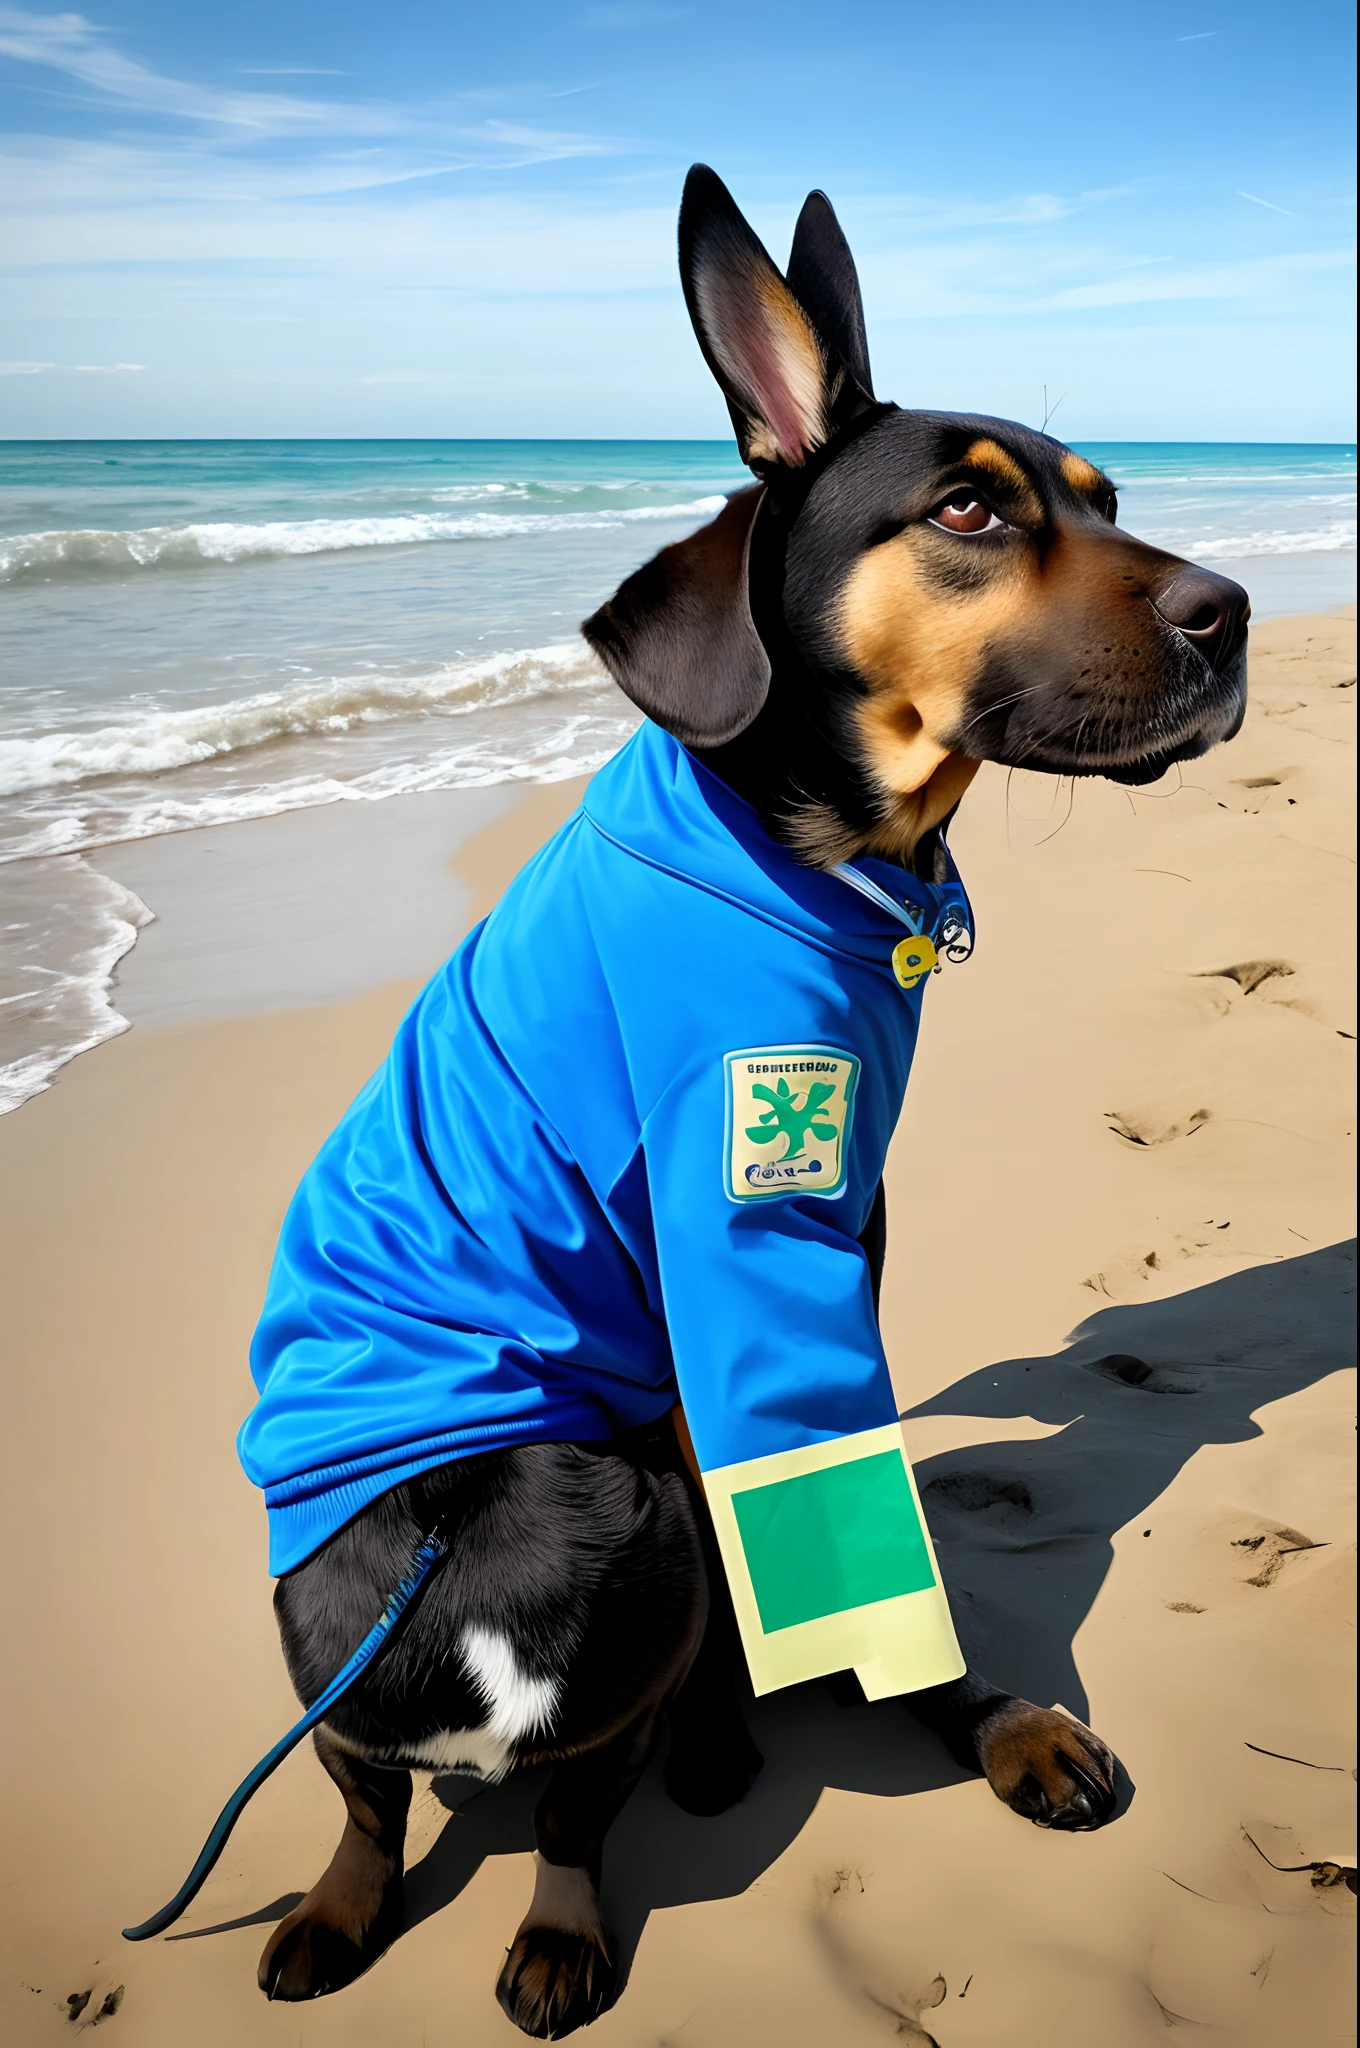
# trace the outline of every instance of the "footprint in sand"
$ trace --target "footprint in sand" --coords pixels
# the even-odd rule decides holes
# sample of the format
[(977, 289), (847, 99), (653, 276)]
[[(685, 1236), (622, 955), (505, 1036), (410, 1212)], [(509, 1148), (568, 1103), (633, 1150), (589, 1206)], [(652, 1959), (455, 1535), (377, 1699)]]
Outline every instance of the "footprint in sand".
[[(1268, 809), (1281, 807), (1281, 798), (1277, 793), (1299, 772), (1292, 768), (1284, 768), (1275, 772), (1235, 778), (1218, 787), (1233, 794), (1217, 799), (1222, 808), (1239, 810), (1243, 815), (1255, 816)], [(1297, 804), (1297, 797), (1284, 794), (1283, 802), (1291, 806)]]
[(1237, 1256), (1230, 1235), (1231, 1221), (1206, 1220), (1199, 1228), (1162, 1234), (1151, 1248), (1146, 1242), (1125, 1246), (1111, 1256), (1102, 1269), (1085, 1277), (1081, 1285), (1111, 1301), (1132, 1299), (1147, 1291), (1157, 1276), (1184, 1261), (1205, 1256), (1232, 1257)]
[(1254, 1568), (1244, 1583), (1262, 1589), (1274, 1584), (1284, 1569), (1286, 1559), (1293, 1555), (1328, 1547), (1325, 1543), (1316, 1542), (1292, 1527), (1271, 1525), (1247, 1536), (1233, 1539), (1233, 1547), (1243, 1552)]
[(813, 1881), (818, 1905), (810, 1925), (826, 1962), (843, 1990), (858, 2004), (893, 2022), (893, 2034), (919, 2048), (942, 2048), (922, 2023), (922, 2015), (940, 2007), (947, 1995), (947, 1981), (938, 1973), (923, 1990), (914, 1994), (900, 1988), (899, 1958), (867, 1948), (862, 1934), (855, 1935), (855, 1907), (865, 1891), (865, 1875), (856, 1864), (849, 1864)]
[(986, 1515), (990, 1524), (1003, 1527), (1021, 1524), (1035, 1513), (1036, 1505), (1031, 1488), (1024, 1480), (978, 1472), (946, 1472), (930, 1480), (924, 1490), (934, 1510)]
[(125, 1994), (125, 1986), (118, 1984), (107, 1991), (92, 2011), (91, 2004), (95, 1994), (93, 1988), (68, 1994), (65, 2003), (67, 2020), (77, 2032), (83, 2032), (86, 2028), (98, 2025), (116, 2016), (122, 2005)]
[(1202, 980), (1225, 980), (1236, 985), (1244, 996), (1250, 996), (1271, 981), (1294, 976), (1296, 969), (1290, 962), (1278, 959), (1259, 959), (1232, 964), (1215, 970), (1200, 971), (1194, 978)]
[(1191, 976), (1191, 980), (1212, 985), (1207, 992), (1217, 1014), (1224, 1018), (1241, 1012), (1244, 1000), (1249, 1003), (1251, 1013), (1268, 1006), (1272, 1011), (1288, 1010), (1316, 1022), (1327, 1022), (1318, 1005), (1309, 996), (1287, 991), (1287, 987), (1300, 973), (1294, 964), (1285, 959), (1261, 957), (1210, 970), (1201, 970)]
[(1134, 1146), (1150, 1148), (1172, 1143), (1192, 1135), (1211, 1119), (1212, 1113), (1208, 1108), (1201, 1107), (1167, 1116), (1165, 1112), (1106, 1112), (1105, 1117), (1112, 1134)]
[(1203, 1379), (1193, 1368), (1160, 1362), (1153, 1364), (1128, 1354), (1111, 1354), (1104, 1357), (1082, 1363), (1081, 1370), (1104, 1380), (1140, 1393), (1156, 1395), (1179, 1395), (1202, 1391)]

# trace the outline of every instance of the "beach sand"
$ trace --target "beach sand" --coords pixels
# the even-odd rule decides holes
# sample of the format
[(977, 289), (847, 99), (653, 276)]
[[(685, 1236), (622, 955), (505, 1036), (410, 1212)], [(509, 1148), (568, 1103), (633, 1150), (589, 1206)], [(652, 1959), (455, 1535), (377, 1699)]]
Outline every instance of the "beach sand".
[[(1310, 2048), (1349, 2040), (1354, 1895), (1333, 1868), (1353, 1871), (1351, 1215), (1354, 613), (1267, 623), (1253, 635), (1253, 701), (1241, 736), (1153, 796), (1094, 782), (1075, 792), (985, 769), (953, 834), (980, 918), (977, 956), (935, 982), (890, 1174), (885, 1340), (960, 1629), (991, 1677), (1088, 1718), (1120, 1753), (1134, 1788), (1120, 1819), (1094, 1837), (1047, 1836), (1008, 1812), (891, 1703), (839, 1705), (824, 1686), (769, 1697), (752, 1715), (768, 1768), (745, 1804), (716, 1822), (679, 1815), (650, 1775), (609, 1837), (604, 1898), (632, 1979), (592, 2042), (698, 2048), (937, 2041), (944, 2048), (1127, 2048), (1176, 2036)], [(340, 1834), (342, 1804), (306, 1747), (256, 1797), (203, 1894), (170, 1937), (133, 1948), (118, 1937), (177, 1887), (228, 1790), (296, 1715), (270, 1613), (264, 1509), (236, 1466), (232, 1437), (252, 1398), (245, 1356), (284, 1205), (318, 1144), (375, 1065), (415, 987), (577, 800), (578, 784), (354, 804), (109, 853), (104, 865), (161, 913), (122, 968), (117, 999), (135, 1028), (65, 1068), (54, 1087), (0, 1122), (0, 1250), (7, 1359), (4, 1869), (0, 1870), (0, 2039), (56, 2043), (95, 2023), (128, 2048), (474, 2048), (513, 2041), (492, 1985), (530, 1891), (530, 1816), (540, 1781), (421, 1786), (412, 1820), (407, 1933), (359, 1985), (310, 2006), (266, 2006), (253, 1980), (268, 1928), (320, 1874)]]

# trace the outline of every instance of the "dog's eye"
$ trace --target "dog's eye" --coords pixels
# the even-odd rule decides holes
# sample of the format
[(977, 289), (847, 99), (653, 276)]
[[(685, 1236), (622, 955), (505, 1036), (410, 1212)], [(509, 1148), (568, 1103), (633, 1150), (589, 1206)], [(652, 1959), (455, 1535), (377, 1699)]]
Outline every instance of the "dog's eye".
[(929, 514), (930, 523), (951, 533), (971, 536), (998, 529), (1004, 524), (972, 490), (966, 488), (955, 491)]
[(1099, 503), (1098, 508), (1105, 519), (1112, 525), (1117, 523), (1118, 517), (1118, 497), (1114, 491), (1108, 491)]

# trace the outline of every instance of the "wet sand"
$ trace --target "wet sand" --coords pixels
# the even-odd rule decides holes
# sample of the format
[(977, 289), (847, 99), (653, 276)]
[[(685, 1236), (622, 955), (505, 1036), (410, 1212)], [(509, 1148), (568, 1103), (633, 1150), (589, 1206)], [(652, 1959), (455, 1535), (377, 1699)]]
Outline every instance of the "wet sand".
[[(1354, 624), (1332, 616), (1269, 622), (1253, 635), (1253, 703), (1240, 738), (1154, 794), (1053, 784), (983, 771), (953, 836), (980, 918), (977, 957), (934, 983), (906, 1112), (890, 1158), (885, 1338), (961, 1632), (994, 1679), (1089, 1718), (1124, 1758), (1133, 1789), (1122, 1818), (1093, 1838), (1045, 1836), (1004, 1809), (891, 1704), (843, 1706), (818, 1686), (762, 1700), (753, 1717), (768, 1768), (746, 1804), (715, 1823), (680, 1816), (649, 1777), (610, 1836), (604, 1898), (633, 1975), (592, 2041), (696, 2048), (935, 2040), (944, 2048), (1131, 2048), (1182, 2029), (1229, 2043), (1340, 2043), (1350, 2038), (1354, 1894), (1330, 1872), (1355, 1867), (1352, 1698), (1353, 934)], [(459, 1780), (420, 1789), (411, 1833), (408, 1932), (358, 1986), (313, 2006), (267, 2007), (253, 1982), (268, 1927), (320, 1873), (340, 1832), (341, 1802), (305, 1749), (256, 1798), (207, 1888), (170, 1938), (131, 1948), (116, 1932), (171, 1894), (231, 1785), (296, 1715), (270, 1616), (263, 1507), (234, 1462), (233, 1435), (251, 1399), (245, 1352), (285, 1202), (321, 1139), (375, 1065), (415, 988), (580, 794), (568, 785), (345, 806), (111, 854), (106, 865), (161, 914), (123, 966), (118, 999), (135, 1028), (64, 1068), (55, 1086), (0, 1122), (0, 1250), (8, 1373), (5, 1806), (0, 2033), (15, 2044), (57, 2042), (96, 2022), (132, 2048), (509, 2044), (491, 1987), (528, 1895), (532, 1778), (483, 1792)]]

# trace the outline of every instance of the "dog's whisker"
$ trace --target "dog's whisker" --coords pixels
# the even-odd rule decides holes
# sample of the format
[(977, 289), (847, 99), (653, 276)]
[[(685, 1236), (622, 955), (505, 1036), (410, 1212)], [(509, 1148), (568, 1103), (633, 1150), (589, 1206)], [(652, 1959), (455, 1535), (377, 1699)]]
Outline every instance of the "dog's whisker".
[(1075, 790), (1075, 777), (1059, 777), (1059, 783), (1066, 781), (1068, 786), (1068, 803), (1065, 815), (1054, 829), (1038, 842), (1038, 846), (1046, 845), (1064, 829), (1070, 821), (1073, 813)]
[(960, 734), (961, 739), (966, 738), (976, 726), (997, 712), (1011, 707), (1029, 697), (1040, 694), (1047, 685), (1037, 684), (1015, 692), (986, 706), (967, 721)]

